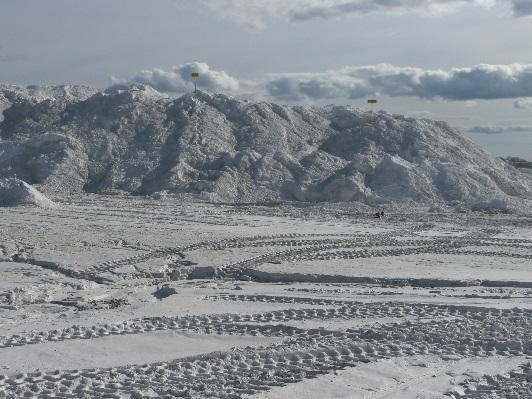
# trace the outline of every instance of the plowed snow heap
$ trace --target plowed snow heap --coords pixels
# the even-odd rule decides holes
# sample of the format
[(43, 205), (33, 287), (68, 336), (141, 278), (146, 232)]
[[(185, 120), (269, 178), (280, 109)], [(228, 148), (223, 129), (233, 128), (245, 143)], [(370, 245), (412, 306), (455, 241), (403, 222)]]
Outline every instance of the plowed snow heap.
[(363, 112), (347, 106), (310, 107), (277, 105), (273, 103), (242, 101), (224, 95), (199, 92), (174, 99), (141, 85), (108, 88), (99, 92), (86, 88), (39, 88), (37, 96), (25, 89), (6, 86), (0, 89), (0, 108), (4, 108), (0, 131), (0, 177), (10, 177), (15, 174), (31, 184), (38, 184), (43, 192), (85, 191), (102, 193), (123, 192), (146, 195), (162, 191), (193, 194), (203, 199), (220, 202), (268, 202), (282, 200), (317, 201), (359, 201), (369, 203), (403, 202), (413, 201), (426, 204), (460, 203), (470, 207), (503, 208), (532, 197), (532, 176), (519, 171), (507, 162), (487, 153), (445, 123), (384, 113)]
[(13, 178), (6, 179), (0, 179), (0, 207), (7, 207), (23, 205), (33, 205), (41, 207), (53, 207), (54, 203), (37, 190), (21, 180)]

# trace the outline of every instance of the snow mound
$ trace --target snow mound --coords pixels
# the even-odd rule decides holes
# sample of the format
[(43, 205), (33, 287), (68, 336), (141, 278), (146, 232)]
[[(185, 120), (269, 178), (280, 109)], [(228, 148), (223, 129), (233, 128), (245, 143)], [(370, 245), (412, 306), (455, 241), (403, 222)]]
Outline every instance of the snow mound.
[(104, 193), (123, 192), (157, 197), (158, 193), (190, 195), (207, 201), (233, 203), (286, 201), (337, 202), (357, 201), (368, 204), (401, 203), (415, 202), (431, 206), (458, 205), (481, 210), (511, 210), (521, 202), (532, 198), (532, 175), (519, 170), (510, 163), (489, 154), (445, 123), (424, 119), (420, 120), (382, 112), (365, 112), (349, 106), (308, 107), (279, 105), (275, 103), (243, 101), (223, 95), (199, 92), (178, 98), (167, 97), (146, 86), (136, 84), (114, 86), (101, 92), (82, 88), (57, 89), (57, 97), (43, 98), (54, 93), (53, 89), (26, 91), (21, 95), (12, 95), (16, 90), (10, 87), (7, 96), (0, 87), (0, 95), (10, 99), (0, 126), (0, 178), (17, 176), (39, 187), (45, 193), (87, 192)]
[(77, 101), (85, 99), (95, 94), (99, 90), (86, 86), (72, 85), (50, 86), (36, 86), (32, 85), (24, 87), (0, 84), (0, 122), (4, 119), (3, 114), (4, 110), (19, 102), (24, 102), (39, 103), (45, 101), (52, 101), (56, 102), (67, 101)]
[(5, 207), (9, 207), (23, 205), (32, 205), (40, 207), (52, 207), (56, 205), (53, 202), (37, 190), (23, 181), (15, 178), (10, 178), (6, 179), (0, 179), (0, 206)]

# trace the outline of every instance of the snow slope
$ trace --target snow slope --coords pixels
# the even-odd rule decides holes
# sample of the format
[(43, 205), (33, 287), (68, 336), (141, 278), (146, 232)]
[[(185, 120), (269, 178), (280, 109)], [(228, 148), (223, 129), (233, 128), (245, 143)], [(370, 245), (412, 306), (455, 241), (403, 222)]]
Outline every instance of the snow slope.
[(37, 190), (21, 180), (13, 178), (9, 178), (7, 179), (0, 179), (0, 206), (36, 205), (42, 207), (50, 207), (54, 206), (54, 203)]
[(243, 101), (220, 94), (200, 92), (175, 99), (167, 97), (146, 86), (114, 86), (104, 91), (70, 87), (26, 90), (0, 87), (0, 104), (4, 100), (3, 120), (0, 124), (0, 177), (11, 177), (15, 175), (49, 193), (84, 191), (102, 193), (122, 192), (146, 195), (161, 192), (192, 194), (206, 200), (217, 202), (269, 202), (283, 200), (316, 201), (359, 201), (373, 204), (414, 201), (425, 204), (459, 203), (475, 209), (496, 208), (505, 210), (532, 196), (532, 175), (521, 172), (505, 161), (489, 154), (445, 123), (384, 113), (365, 112), (348, 106), (309, 107), (276, 105), (272, 103)]

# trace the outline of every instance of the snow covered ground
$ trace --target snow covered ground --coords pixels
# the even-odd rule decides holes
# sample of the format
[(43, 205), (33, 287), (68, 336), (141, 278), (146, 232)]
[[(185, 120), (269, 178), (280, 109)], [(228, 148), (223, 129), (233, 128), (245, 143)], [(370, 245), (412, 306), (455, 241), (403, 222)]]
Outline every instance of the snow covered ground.
[(375, 219), (361, 206), (281, 204), (274, 206), (231, 205), (82, 194), (55, 200), (55, 207), (0, 207), (0, 393), (0, 397), (121, 398), (165, 397), (214, 398), (532, 398), (532, 219), (528, 216), (475, 213), (449, 213), (387, 208), (384, 219)]

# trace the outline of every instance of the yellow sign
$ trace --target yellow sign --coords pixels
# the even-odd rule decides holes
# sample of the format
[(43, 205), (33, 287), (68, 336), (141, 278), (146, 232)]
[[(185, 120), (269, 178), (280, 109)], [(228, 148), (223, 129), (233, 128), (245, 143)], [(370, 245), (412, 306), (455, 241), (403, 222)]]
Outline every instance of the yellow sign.
[(199, 73), (197, 72), (193, 72), (191, 75), (192, 78), (197, 78), (199, 77)]
[(377, 104), (377, 100), (375, 99), (368, 99), (367, 102), (369, 104)]

